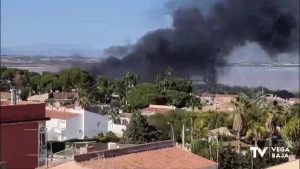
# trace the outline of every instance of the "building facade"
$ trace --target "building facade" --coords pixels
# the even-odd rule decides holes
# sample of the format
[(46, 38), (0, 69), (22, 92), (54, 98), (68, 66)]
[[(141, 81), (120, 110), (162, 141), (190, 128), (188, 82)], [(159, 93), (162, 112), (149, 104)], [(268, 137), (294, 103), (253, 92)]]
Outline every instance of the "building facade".
[(108, 131), (108, 118), (107, 116), (85, 110), (81, 108), (62, 108), (64, 109), (50, 108), (48, 107), (46, 110), (46, 114), (52, 119), (46, 122), (46, 126), (48, 135), (48, 141), (63, 141), (71, 139), (77, 139), (92, 138), (100, 133), (106, 134)]
[(13, 168), (23, 168), (32, 169), (45, 164), (47, 151), (46, 146), (46, 142), (45, 121), (50, 119), (45, 115), (45, 104), (41, 103), (19, 102), (11, 103), (8, 101), (2, 101), (0, 108), (0, 117), (1, 129), (0, 127), (1, 140), (0, 144), (1, 148), (0, 157), (1, 165), (8, 169)]
[(120, 138), (124, 136), (123, 135), (124, 132), (127, 128), (127, 126), (131, 120), (132, 113), (121, 113), (119, 118), (118, 122), (115, 121), (111, 118), (109, 119), (108, 124), (108, 130), (109, 132), (113, 132), (116, 136)]

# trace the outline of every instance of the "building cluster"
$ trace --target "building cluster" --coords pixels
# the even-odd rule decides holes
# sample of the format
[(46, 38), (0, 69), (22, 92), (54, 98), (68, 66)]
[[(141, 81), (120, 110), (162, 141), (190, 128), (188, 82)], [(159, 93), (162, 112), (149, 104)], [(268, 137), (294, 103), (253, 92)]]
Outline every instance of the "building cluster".
[[(120, 112), (120, 116), (118, 122), (114, 121), (110, 116), (101, 113), (101, 109), (110, 105), (98, 105), (98, 108), (86, 110), (77, 104), (65, 104), (77, 97), (76, 93), (58, 92), (30, 96), (27, 101), (19, 101), (15, 89), (7, 93), (1, 93), (0, 119), (1, 129), (1, 144), (0, 165), (6, 168), (26, 168), (31, 169), (36, 168), (71, 169), (87, 168), (85, 169), (136, 168), (145, 168), (149, 169), (160, 168), (179, 168), (216, 169), (219, 165), (212, 161), (199, 156), (192, 153), (183, 147), (179, 146), (172, 140), (151, 143), (138, 145), (121, 145), (114, 143), (110, 143), (104, 146), (94, 143), (88, 142), (80, 142), (86, 145), (78, 148), (74, 142), (69, 150), (70, 152), (64, 151), (64, 158), (57, 163), (48, 160), (49, 155), (47, 145), (47, 141), (65, 141), (75, 139), (79, 140), (96, 137), (98, 134), (112, 132), (118, 137), (122, 137), (124, 132), (131, 120), (132, 113)], [(199, 99), (205, 101), (205, 106), (202, 108), (206, 110), (223, 111), (232, 111), (232, 101), (237, 96), (225, 95), (216, 95), (212, 96), (203, 96)], [(155, 105), (150, 105), (140, 111), (143, 116), (150, 116), (156, 114), (168, 114), (177, 108), (173, 106)], [(227, 128), (219, 128), (210, 131), (212, 138), (220, 133), (225, 135), (235, 137)], [(284, 104), (292, 104), (285, 100), (279, 100)], [(274, 99), (278, 100), (276, 97), (268, 97), (267, 99)], [(249, 145), (244, 144), (245, 149), (249, 149)], [(66, 158), (68, 153), (71, 153), (70, 158)], [(234, 142), (226, 144), (235, 146)], [(237, 146), (242, 144), (236, 143)]]

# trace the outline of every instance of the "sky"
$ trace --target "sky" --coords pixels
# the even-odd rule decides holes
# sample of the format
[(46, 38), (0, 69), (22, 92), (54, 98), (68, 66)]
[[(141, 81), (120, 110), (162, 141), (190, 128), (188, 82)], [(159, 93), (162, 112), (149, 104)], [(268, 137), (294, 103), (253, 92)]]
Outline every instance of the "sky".
[(103, 49), (113, 45), (123, 45), (129, 43), (133, 43), (148, 31), (171, 26), (171, 22), (164, 9), (164, 0), (88, 0), (33, 0), (1, 0), (1, 47), (10, 47), (27, 46), (41, 44), (57, 44), (72, 45), (89, 48)]

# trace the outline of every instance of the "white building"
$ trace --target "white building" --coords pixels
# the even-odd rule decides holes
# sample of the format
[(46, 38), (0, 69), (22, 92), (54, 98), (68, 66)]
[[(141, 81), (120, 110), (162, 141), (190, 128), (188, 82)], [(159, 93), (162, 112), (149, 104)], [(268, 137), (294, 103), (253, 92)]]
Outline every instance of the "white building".
[(111, 118), (108, 122), (108, 131), (109, 131), (113, 132), (116, 136), (121, 138), (122, 136), (123, 138), (123, 134), (126, 129), (127, 129), (127, 125), (128, 125), (131, 119), (132, 114), (130, 113), (123, 113), (122, 113), (120, 118), (119, 116), (119, 123), (114, 123), (114, 122)]
[(92, 138), (102, 132), (102, 133), (106, 134), (108, 131), (108, 118), (107, 116), (95, 113), (82, 109), (78, 107), (71, 108), (59, 107), (61, 108), (50, 107), (46, 107), (46, 115), (52, 119), (46, 122), (46, 126), (47, 130), (48, 138), (49, 141), (62, 141), (72, 139), (77, 139)]

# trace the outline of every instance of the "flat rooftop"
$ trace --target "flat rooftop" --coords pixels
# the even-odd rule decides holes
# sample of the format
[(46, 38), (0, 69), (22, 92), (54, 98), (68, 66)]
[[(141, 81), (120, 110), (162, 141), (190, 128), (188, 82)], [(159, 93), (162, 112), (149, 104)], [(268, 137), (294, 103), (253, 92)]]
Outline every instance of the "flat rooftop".
[(12, 105), (10, 100), (5, 100), (0, 102), (0, 106), (14, 106), (21, 105), (36, 104), (41, 104), (43, 103), (36, 102), (22, 101), (17, 101), (15, 105)]
[(45, 107), (45, 103), (36, 103), (24, 101), (19, 101), (14, 105), (12, 105), (10, 101), (1, 101), (0, 108), (0, 124), (5, 124), (22, 122), (37, 121), (42, 121), (51, 119), (47, 117), (46, 118)]

